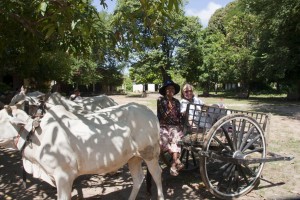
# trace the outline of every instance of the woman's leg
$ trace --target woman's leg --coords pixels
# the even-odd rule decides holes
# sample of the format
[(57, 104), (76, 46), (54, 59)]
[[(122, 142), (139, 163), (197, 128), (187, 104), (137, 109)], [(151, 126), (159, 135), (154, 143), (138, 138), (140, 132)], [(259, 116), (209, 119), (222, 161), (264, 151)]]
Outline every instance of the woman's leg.
[(172, 161), (170, 170), (170, 174), (173, 176), (177, 176), (178, 174), (178, 172), (176, 166), (176, 161), (178, 158), (178, 153), (176, 152), (170, 152), (170, 153), (172, 157)]
[(178, 153), (176, 152), (175, 151), (172, 155), (172, 159), (173, 159), (172, 165), (173, 169), (176, 169), (176, 166), (178, 157)]

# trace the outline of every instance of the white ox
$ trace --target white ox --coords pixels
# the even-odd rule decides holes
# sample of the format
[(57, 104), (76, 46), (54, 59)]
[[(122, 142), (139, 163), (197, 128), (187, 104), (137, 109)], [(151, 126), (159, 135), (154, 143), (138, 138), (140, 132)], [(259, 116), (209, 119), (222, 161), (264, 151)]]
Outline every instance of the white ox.
[(61, 105), (65, 107), (68, 111), (79, 114), (85, 114), (99, 111), (101, 109), (117, 105), (115, 101), (109, 97), (105, 95), (101, 95), (92, 97), (85, 97), (84, 99), (76, 101), (72, 101), (61, 95), (60, 93), (56, 92), (49, 95), (49, 94), (46, 95), (38, 91), (25, 94), (27, 92), (21, 87), (21, 92), (13, 97), (9, 105), (11, 106), (17, 103), (21, 102), (24, 110), (24, 102), (25, 100), (29, 102), (29, 113), (31, 116), (35, 115), (40, 104), (40, 100), (45, 100), (46, 108), (50, 108), (57, 105)]
[(40, 105), (40, 101), (44, 99), (45, 98), (45, 94), (38, 91), (33, 92), (29, 93), (26, 94), (26, 89), (22, 88), (24, 87), (22, 86), (20, 91), (21, 92), (17, 94), (12, 98), (10, 103), (8, 104), (11, 106), (18, 104), (20, 104), (21, 107), (22, 105), (22, 109), (25, 110), (25, 101), (28, 101), (28, 112), (31, 116), (35, 115)]
[(117, 103), (112, 99), (105, 95), (101, 95), (92, 97), (86, 97), (82, 100), (72, 101), (63, 96), (59, 93), (55, 92), (50, 95), (46, 100), (46, 107), (51, 107), (55, 105), (63, 105), (67, 110), (72, 112), (75, 113), (79, 113), (83, 114), (92, 112), (96, 112), (104, 108), (105, 108), (117, 105)]
[[(54, 106), (44, 115), (38, 128), (34, 129), (31, 135), (30, 143), (24, 145), (23, 156), (24, 169), (35, 177), (40, 178), (57, 188), (57, 195), (58, 199), (71, 199), (71, 195), (72, 185), (75, 178), (81, 175), (88, 174), (103, 174), (115, 171), (127, 163), (133, 179), (133, 188), (131, 193), (129, 199), (135, 199), (143, 180), (144, 176), (141, 164), (143, 159), (144, 160), (157, 185), (158, 199), (163, 199), (162, 185), (161, 180), (161, 169), (158, 162), (160, 150), (159, 143), (159, 123), (155, 114), (145, 106), (133, 103), (124, 105), (120, 105), (104, 109), (100, 112), (85, 116), (81, 115), (75, 115), (67, 110), (62, 106)], [(0, 111), (0, 146), (5, 148), (22, 149), (19, 143), (24, 140), (25, 135), (32, 130), (32, 119), (24, 111), (13, 106), (9, 107), (8, 106)]]
[(32, 105), (39, 105), (39, 99), (44, 97), (46, 95), (43, 93), (38, 91), (32, 92), (26, 94), (26, 89), (22, 86), (19, 93), (14, 96), (11, 100), (10, 104), (8, 105), (12, 106), (16, 104), (21, 101), (25, 100), (29, 101), (29, 104)]

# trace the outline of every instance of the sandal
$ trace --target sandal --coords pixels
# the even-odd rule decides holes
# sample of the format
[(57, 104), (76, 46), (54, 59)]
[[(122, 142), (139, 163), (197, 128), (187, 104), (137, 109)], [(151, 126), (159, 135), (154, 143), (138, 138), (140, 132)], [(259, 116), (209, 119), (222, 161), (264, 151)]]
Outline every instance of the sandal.
[(178, 174), (177, 169), (173, 169), (171, 166), (170, 171), (170, 175), (173, 176), (178, 176)]

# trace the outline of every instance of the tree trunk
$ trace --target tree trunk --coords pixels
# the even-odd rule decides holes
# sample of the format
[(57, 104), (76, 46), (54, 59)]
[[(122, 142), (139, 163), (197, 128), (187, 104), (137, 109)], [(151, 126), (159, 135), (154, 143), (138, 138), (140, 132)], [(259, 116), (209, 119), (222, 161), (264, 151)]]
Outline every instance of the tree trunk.
[(209, 96), (210, 86), (209, 81), (208, 81), (204, 83), (203, 95), (204, 97), (208, 97)]
[(288, 100), (299, 101), (300, 99), (300, 80), (298, 80), (295, 84), (291, 86), (288, 92), (287, 97)]
[(163, 78), (163, 83), (168, 80), (171, 80), (171, 77), (167, 72), (164, 67), (161, 66), (160, 69), (161, 69), (161, 73)]

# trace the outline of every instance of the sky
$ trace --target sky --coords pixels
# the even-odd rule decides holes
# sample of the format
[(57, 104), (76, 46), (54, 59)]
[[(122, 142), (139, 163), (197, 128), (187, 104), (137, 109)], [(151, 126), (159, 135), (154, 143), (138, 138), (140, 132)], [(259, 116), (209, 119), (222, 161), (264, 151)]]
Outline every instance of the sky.
[[(185, 7), (185, 11), (186, 15), (191, 16), (198, 16), (202, 25), (205, 27), (207, 27), (208, 22), (210, 18), (216, 10), (222, 7), (225, 7), (226, 5), (235, 0), (189, 0), (189, 2)], [(109, 8), (105, 9), (106, 11), (111, 12), (114, 10), (116, 1), (106, 0), (108, 7)], [(93, 0), (93, 4), (99, 11), (104, 9), (99, 4), (99, 0)]]

